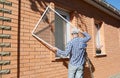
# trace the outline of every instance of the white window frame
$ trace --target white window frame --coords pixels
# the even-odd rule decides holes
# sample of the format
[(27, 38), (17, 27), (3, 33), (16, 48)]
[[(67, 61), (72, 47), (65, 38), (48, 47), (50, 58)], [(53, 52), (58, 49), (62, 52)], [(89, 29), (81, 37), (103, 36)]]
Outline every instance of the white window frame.
[[(97, 48), (97, 45), (100, 47), (101, 53), (96, 53), (96, 50), (95, 51), (95, 56), (99, 57), (106, 56), (107, 55), (105, 51), (105, 43), (102, 43), (104, 42), (100, 40), (105, 40), (103, 38), (105, 37), (103, 36), (104, 34), (103, 35), (104, 30), (103, 32), (104, 28), (103, 27), (104, 23), (100, 24), (102, 22), (98, 22), (96, 23), (95, 21), (94, 25), (95, 24), (96, 31), (95, 36), (95, 41), (96, 39), (95, 44), (96, 49)], [(99, 39), (97, 39), (98, 36)], [(96, 26), (97, 25), (99, 26)]]
[[(42, 15), (39, 19), (32, 32), (31, 32), (33, 36), (36, 37), (38, 40), (40, 40), (43, 44), (47, 45), (48, 47), (53, 47), (52, 45), (45, 41), (41, 38), (34, 34), (34, 32), (38, 26), (41, 20), (41, 21), (45, 14), (45, 15), (48, 9), (51, 9), (53, 12), (55, 12), (57, 15), (60, 16), (63, 20), (67, 22), (67, 25), (69, 25), (69, 27), (66, 29), (69, 30), (71, 28), (75, 27), (69, 21), (59, 14), (58, 12), (51, 8), (50, 6), (48, 6)], [(70, 37), (70, 31), (67, 33), (67, 43), (71, 39), (69, 38)], [(71, 26), (71, 27), (70, 26)], [(69, 27), (70, 27), (70, 28)], [(69, 34), (68, 34), (69, 33)]]

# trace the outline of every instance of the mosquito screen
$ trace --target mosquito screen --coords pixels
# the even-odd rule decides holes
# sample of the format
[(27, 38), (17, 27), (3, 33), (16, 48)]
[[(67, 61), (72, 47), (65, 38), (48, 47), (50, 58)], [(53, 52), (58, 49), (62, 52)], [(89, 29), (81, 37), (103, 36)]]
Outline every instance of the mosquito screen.
[(34, 36), (39, 40), (46, 45), (53, 46), (54, 46), (62, 50), (66, 49), (65, 48), (66, 43), (70, 40), (70, 28), (73, 27), (69, 21), (68, 22), (67, 15), (61, 14), (53, 9), (52, 9), (49, 7), (47, 7), (45, 11), (37, 23), (35, 27), (32, 32), (33, 37)]

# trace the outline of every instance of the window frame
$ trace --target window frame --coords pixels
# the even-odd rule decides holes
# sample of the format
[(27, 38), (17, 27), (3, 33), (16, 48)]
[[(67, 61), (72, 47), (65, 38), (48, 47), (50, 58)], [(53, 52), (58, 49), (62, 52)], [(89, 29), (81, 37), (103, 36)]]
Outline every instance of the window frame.
[[(95, 35), (94, 33), (95, 37), (95, 55), (96, 57), (105, 56), (107, 55), (105, 51), (105, 47), (104, 34), (104, 22), (96, 20), (94, 20), (94, 27), (95, 27), (94, 31)], [(97, 41), (96, 37), (98, 36), (96, 36), (98, 32), (99, 36), (99, 42), (100, 40), (99, 44), (100, 50), (102, 52), (98, 53), (96, 52), (99, 52), (97, 48), (97, 44), (96, 41)], [(99, 25), (99, 28), (95, 28), (98, 27), (95, 25)], [(97, 30), (98, 30), (98, 31), (97, 32)]]

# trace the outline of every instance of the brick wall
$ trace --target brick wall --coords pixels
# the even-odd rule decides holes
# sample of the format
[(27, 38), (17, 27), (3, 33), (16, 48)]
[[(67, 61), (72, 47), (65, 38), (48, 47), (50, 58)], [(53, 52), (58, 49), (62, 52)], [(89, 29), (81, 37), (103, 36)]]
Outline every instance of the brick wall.
[(35, 25), (39, 19), (41, 15), (47, 6), (48, 4), (49, 3), (42, 1), (25, 0), (21, 2), (21, 23), (20, 40), (20, 78), (61, 78), (61, 75), (63, 78), (67, 77), (67, 70), (65, 66), (63, 66), (63, 62), (51, 62), (53, 61), (52, 59), (52, 55), (54, 55), (49, 49), (42, 44), (34, 37), (33, 37), (31, 33)]
[[(8, 1), (1, 0), (0, 3), (0, 9), (4, 9), (0, 12), (0, 16), (3, 17), (0, 21), (0, 34), (5, 36), (0, 38), (0, 43), (3, 43), (2, 47), (0, 47), (0, 54), (1, 52), (0, 58), (1, 60), (0, 61), (4, 61), (0, 63), (4, 63), (0, 65), (0, 69), (1, 73), (0, 78), (16, 78), (17, 76), (17, 42), (18, 44), (17, 39), (18, 37), (17, 36), (18, 26), (17, 28), (18, 24), (18, 1), (16, 0), (10, 1), (12, 0), (6, 0)], [(8, 61), (9, 63), (6, 62), (5, 64), (5, 61)], [(5, 19), (6, 18), (8, 19)]]
[[(56, 61), (54, 59), (55, 54), (53, 53), (45, 46), (34, 37), (33, 37), (31, 33), (35, 25), (47, 6), (47, 5), (51, 4), (49, 0), (20, 0), (8, 0), (6, 1), (12, 2), (12, 6), (11, 6), (0, 4), (0, 8), (5, 8), (11, 10), (12, 12), (11, 14), (0, 12), (0, 16), (8, 17), (11, 18), (11, 22), (8, 22), (0, 20), (0, 25), (10, 26), (12, 30), (8, 30), (0, 29), (0, 34), (7, 34), (11, 35), (11, 38), (9, 39), (0, 38), (0, 43), (9, 43), (12, 45), (9, 47), (2, 47), (0, 48), (0, 52), (10, 52), (10, 55), (6, 56), (0, 56), (0, 60), (10, 60), (10, 64), (6, 65), (0, 65), (0, 70), (9, 69), (11, 73), (0, 75), (0, 78), (67, 78), (67, 67), (68, 61), (64, 60), (60, 60)], [(120, 72), (119, 67), (120, 66), (119, 59), (120, 55), (119, 51), (120, 45), (120, 31), (118, 28), (120, 25), (119, 23), (120, 21), (116, 19), (86, 3), (82, 1), (78, 0), (71, 1), (67, 0), (66, 1), (58, 0), (51, 0), (52, 4), (50, 5), (53, 7), (55, 6), (60, 7), (69, 11), (71, 15), (71, 19), (70, 21), (75, 24), (73, 25), (78, 25), (79, 21), (76, 19), (81, 20), (74, 15), (74, 11), (78, 11), (77, 12), (78, 15), (82, 14), (87, 25), (86, 27), (89, 33), (92, 37), (92, 39), (88, 42), (88, 46), (87, 50), (89, 58), (90, 58), (93, 65), (94, 73), (95, 78), (107, 78), (113, 74)], [(95, 18), (97, 20), (102, 20), (104, 23), (104, 31), (105, 51), (107, 56), (103, 57), (95, 57), (95, 37), (94, 22)], [(85, 78), (90, 78), (90, 74), (89, 69), (87, 64), (85, 67)]]

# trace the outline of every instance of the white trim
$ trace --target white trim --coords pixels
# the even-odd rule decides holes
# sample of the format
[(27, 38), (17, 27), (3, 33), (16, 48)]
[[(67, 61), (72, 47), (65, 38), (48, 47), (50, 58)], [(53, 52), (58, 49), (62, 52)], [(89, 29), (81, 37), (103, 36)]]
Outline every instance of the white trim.
[(94, 56), (98, 57), (102, 56), (100, 57), (105, 56), (107, 55), (107, 54), (103, 52), (100, 53), (102, 54), (97, 54)]

